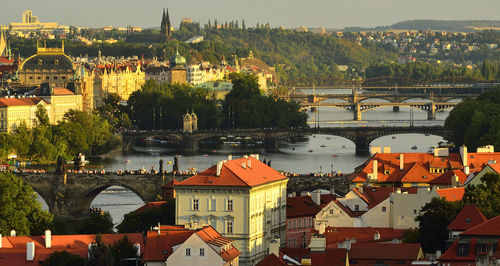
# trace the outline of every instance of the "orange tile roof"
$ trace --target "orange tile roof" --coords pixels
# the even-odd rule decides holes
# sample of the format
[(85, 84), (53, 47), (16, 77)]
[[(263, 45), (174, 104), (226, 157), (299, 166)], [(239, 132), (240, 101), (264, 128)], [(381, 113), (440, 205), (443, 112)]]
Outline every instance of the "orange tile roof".
[(38, 97), (28, 98), (24, 97), (26, 98), (0, 98), (0, 106), (4, 107), (13, 106), (26, 106), (37, 105), (40, 101), (44, 101), (45, 102), (44, 100)]
[(272, 253), (268, 255), (262, 260), (258, 263), (257, 262), (256, 266), (287, 266), (288, 264), (284, 262), (281, 258), (277, 257), (274, 253)]
[[(363, 186), (362, 193), (358, 188), (354, 188), (351, 190), (359, 196), (368, 204), (368, 208), (372, 208), (380, 203), (389, 197), (391, 193), (395, 192), (395, 187), (379, 187)], [(401, 192), (406, 192), (410, 194), (415, 194), (419, 191), (417, 187), (404, 187), (400, 188)]]
[(487, 221), (473, 227), (463, 232), (461, 235), (468, 236), (494, 236), (499, 237), (500, 235), (500, 215), (497, 216)]
[(76, 94), (71, 91), (65, 88), (54, 88), (53, 91), (52, 95), (58, 96), (69, 95), (74, 95)]
[(489, 164), (490, 167), (496, 172), (500, 174), (500, 163), (497, 163), (493, 164)]
[(467, 179), (467, 176), (464, 172), (460, 170), (450, 170), (438, 177), (431, 181), (430, 183), (434, 185), (451, 185), (452, 183), (452, 179), (455, 175), (456, 176), (458, 177), (458, 181), (463, 185)]
[[(8, 236), (1, 239), (2, 243), (2, 247), (0, 250), (0, 257), (4, 258), (0, 261), (0, 265), (3, 262), (8, 263), (5, 265), (37, 265), (48, 257), (54, 252), (59, 251), (66, 251), (72, 254), (78, 255), (86, 258), (88, 251), (88, 245), (94, 241), (96, 235), (52, 235), (52, 248), (45, 248), (45, 236), (18, 236), (14, 237)], [(141, 233), (132, 233), (128, 234), (102, 234), (102, 239), (105, 244), (110, 245), (123, 238), (124, 235), (127, 235), (129, 239), (132, 243), (137, 243), (144, 247), (144, 240)], [(26, 261), (26, 246), (27, 242), (34, 242), (35, 246), (35, 257), (33, 262)]]
[(494, 153), (468, 153), (467, 156), (467, 161), (470, 167), (470, 170), (475, 172), (481, 170), (487, 165), (489, 161), (495, 161), (500, 162), (500, 152), (496, 152)]
[(458, 187), (456, 188), (451, 188), (441, 189), (437, 189), (436, 191), (441, 198), (443, 198), (448, 201), (461, 201), (465, 193), (465, 188), (463, 187)]
[(420, 252), (421, 248), (420, 244), (416, 243), (406, 243), (402, 244), (386, 243), (357, 243), (351, 245), (351, 249), (349, 251), (349, 259), (366, 260), (402, 260), (413, 261), (418, 259)]
[[(331, 246), (336, 245), (337, 243), (345, 241), (348, 238), (355, 238), (357, 243), (378, 242), (382, 242), (391, 241), (394, 239), (402, 239), (405, 229), (382, 228), (368, 227), (327, 227), (325, 231), (326, 243)], [(377, 231), (380, 235), (380, 240), (374, 240), (374, 236)]]
[(450, 231), (464, 231), (475, 226), (487, 221), (487, 219), (484, 215), (476, 206), (471, 204), (467, 204), (459, 213), (452, 222), (448, 225), (447, 229)]
[[(225, 162), (223, 165), (219, 176), (216, 175), (217, 165), (215, 165), (196, 175), (176, 184), (176, 187), (181, 186), (226, 186), (249, 187), (253, 187), (273, 182), (287, 179), (288, 178), (277, 171), (258, 160), (252, 157), (240, 158)], [(249, 161), (252, 166), (247, 166)], [(245, 163), (245, 167), (241, 166)]]
[(334, 196), (330, 194), (324, 194), (320, 196), (321, 200), (321, 205), (317, 205), (317, 204), (313, 202), (311, 196), (305, 196), (287, 197), (287, 209), (286, 214), (287, 218), (295, 217), (312, 216), (316, 215), (323, 207), (331, 201), (334, 200)]
[(133, 211), (134, 212), (140, 213), (143, 212), (148, 209), (155, 209), (159, 208), (159, 207), (167, 202), (168, 201), (158, 201), (156, 202), (148, 202), (148, 203)]

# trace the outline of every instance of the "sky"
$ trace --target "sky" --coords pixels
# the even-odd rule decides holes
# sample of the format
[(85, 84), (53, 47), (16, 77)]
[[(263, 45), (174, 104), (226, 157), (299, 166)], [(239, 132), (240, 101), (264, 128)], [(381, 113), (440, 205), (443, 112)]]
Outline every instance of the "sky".
[(190, 18), (204, 25), (209, 19), (213, 22), (215, 18), (220, 22), (235, 20), (244, 20), (247, 27), (269, 22), (272, 27), (283, 26), (287, 28), (295, 28), (300, 26), (334, 28), (339, 29), (352, 26), (369, 27), (390, 25), (401, 21), (413, 19), (466, 20), (500, 20), (500, 0), (185, 0), (171, 1), (149, 0), (87, 0), (83, 1), (69, 0), (2, 0), (0, 11), (0, 24), (6, 25), (12, 22), (21, 22), (21, 15), (26, 8), (32, 10), (34, 15), (38, 16), (41, 22), (57, 22), (62, 25), (85, 26), (92, 27), (113, 26), (117, 27), (130, 25), (142, 27), (159, 27), (163, 8), (169, 8), (172, 25), (177, 28), (182, 18)]

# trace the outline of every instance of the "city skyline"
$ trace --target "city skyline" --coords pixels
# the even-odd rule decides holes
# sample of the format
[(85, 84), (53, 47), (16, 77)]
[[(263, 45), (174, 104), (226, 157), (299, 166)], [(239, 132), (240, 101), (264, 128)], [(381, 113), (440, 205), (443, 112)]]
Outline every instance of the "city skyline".
[(20, 22), (22, 12), (27, 9), (32, 10), (34, 15), (38, 16), (41, 22), (57, 22), (64, 25), (95, 27), (110, 26), (122, 27), (132, 25), (146, 28), (153, 27), (159, 27), (163, 8), (169, 8), (172, 23), (176, 28), (183, 18), (190, 18), (202, 25), (208, 21), (216, 19), (220, 22), (235, 20), (245, 20), (247, 27), (253, 27), (257, 23), (265, 23), (269, 22), (272, 27), (283, 26), (287, 28), (293, 28), (302, 26), (311, 27), (340, 28), (349, 27), (371, 27), (391, 25), (398, 22), (414, 19), (459, 20), (499, 20), (500, 17), (496, 11), (500, 9), (500, 2), (495, 0), (466, 1), (462, 0), (447, 0), (437, 1), (425, 0), (419, 1), (417, 5), (411, 6), (410, 1), (382, 0), (375, 1), (369, 0), (343, 1), (314, 0), (314, 3), (295, 0), (277, 0), (270, 2), (259, 0), (227, 1), (228, 0), (211, 1), (194, 0), (179, 2), (170, 2), (155, 0), (151, 0), (144, 4), (138, 6), (136, 1), (124, 0), (99, 1), (95, 0), (86, 1), (84, 6), (75, 6), (73, 2), (58, 0), (42, 1), (26, 0), (24, 1), (11, 1), (4, 3), (4, 7), (0, 13), (0, 24), (7, 25), (12, 22)]

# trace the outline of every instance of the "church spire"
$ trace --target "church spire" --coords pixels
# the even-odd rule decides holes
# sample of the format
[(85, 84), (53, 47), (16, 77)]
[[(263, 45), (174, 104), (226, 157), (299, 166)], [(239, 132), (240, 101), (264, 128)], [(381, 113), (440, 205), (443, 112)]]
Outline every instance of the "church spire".
[(161, 34), (165, 34), (166, 32), (166, 27), (165, 23), (166, 25), (165, 16), (165, 9), (164, 7), (163, 12), (161, 24)]
[(172, 34), (171, 31), (171, 23), (170, 21), (168, 7), (167, 9), (165, 21), (166, 25), (166, 39), (167, 41), (170, 40), (171, 34)]

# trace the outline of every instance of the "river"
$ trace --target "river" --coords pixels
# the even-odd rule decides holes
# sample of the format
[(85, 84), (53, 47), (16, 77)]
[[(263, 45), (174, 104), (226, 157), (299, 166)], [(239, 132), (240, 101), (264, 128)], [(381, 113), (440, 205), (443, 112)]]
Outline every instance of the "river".
[[(278, 170), (301, 173), (318, 172), (334, 172), (349, 173), (368, 159), (370, 155), (356, 156), (354, 143), (347, 139), (335, 136), (319, 135), (313, 135), (296, 142), (282, 144), (278, 153), (265, 153), (263, 147), (243, 147), (226, 144), (217, 147), (215, 151), (211, 148), (203, 149), (194, 154), (186, 154), (173, 148), (154, 145), (148, 146), (136, 146), (132, 152), (125, 154), (119, 151), (111, 153), (97, 168), (103, 168), (109, 171), (144, 168), (149, 169), (154, 166), (157, 170), (160, 158), (166, 162), (172, 161), (175, 155), (179, 155), (180, 170), (195, 168), (200, 171), (205, 169), (224, 159), (230, 154), (235, 157), (257, 152), (261, 159), (271, 160), (272, 167)], [(394, 112), (391, 107), (367, 111), (362, 113), (363, 121), (349, 121), (353, 116), (352, 112), (346, 110), (334, 108), (319, 108), (319, 127), (342, 126), (409, 126), (411, 117), (415, 126), (443, 125), (449, 111), (435, 113), (437, 120), (427, 121), (427, 112), (412, 108), (400, 108), (400, 112)], [(115, 224), (117, 224), (123, 219), (123, 215), (138, 208), (143, 205), (142, 200), (132, 192), (127, 190), (116, 191), (117, 187), (112, 187), (111, 191), (107, 189), (95, 198), (91, 205), (110, 212)], [(443, 141), (442, 137), (419, 134), (404, 134), (382, 137), (372, 141), (371, 146), (378, 146), (391, 147), (392, 152), (427, 152), (430, 147), (437, 146), (439, 141)], [(310, 113), (309, 123), (314, 126), (314, 115)], [(412, 99), (412, 101), (427, 101), (423, 99)], [(167, 165), (166, 170), (171, 170), (172, 165)], [(337, 93), (346, 93), (344, 90)], [(417, 149), (411, 149), (414, 145)], [(378, 100), (372, 100), (378, 102), (383, 100)]]

